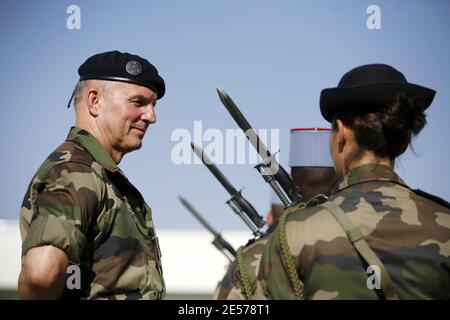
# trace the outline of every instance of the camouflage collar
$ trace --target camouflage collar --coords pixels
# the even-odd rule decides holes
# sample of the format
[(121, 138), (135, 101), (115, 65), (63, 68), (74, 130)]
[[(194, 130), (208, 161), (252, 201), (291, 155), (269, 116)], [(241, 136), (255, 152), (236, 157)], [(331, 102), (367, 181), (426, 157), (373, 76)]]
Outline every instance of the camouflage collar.
[(332, 194), (333, 194), (352, 185), (365, 182), (372, 181), (388, 181), (400, 184), (407, 187), (406, 183), (388, 166), (377, 164), (365, 164), (357, 167), (353, 169), (346, 175), (339, 180), (333, 190)]
[(116, 164), (111, 157), (95, 137), (85, 130), (77, 127), (71, 127), (70, 131), (66, 140), (67, 141), (73, 141), (78, 143), (84, 147), (101, 166), (109, 171), (114, 172), (119, 170)]

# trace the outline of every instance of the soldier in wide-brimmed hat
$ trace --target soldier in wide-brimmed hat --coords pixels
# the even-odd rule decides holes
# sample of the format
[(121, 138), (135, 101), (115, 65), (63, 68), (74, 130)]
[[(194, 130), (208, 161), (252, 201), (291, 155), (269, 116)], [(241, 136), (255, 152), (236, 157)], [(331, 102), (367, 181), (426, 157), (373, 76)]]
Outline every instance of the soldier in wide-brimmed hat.
[(412, 190), (394, 171), (394, 160), (405, 151), (414, 135), (418, 134), (426, 123), (424, 110), (432, 103), (435, 91), (409, 82), (401, 72), (386, 64), (371, 64), (352, 69), (343, 76), (337, 87), (323, 90), (320, 99), (320, 109), (324, 118), (332, 124), (330, 149), (336, 172), (340, 178), (328, 201), (314, 207), (294, 211), (282, 216), (278, 227), (267, 244), (261, 261), (256, 288), (260, 295), (273, 299), (447, 299), (450, 295), (450, 258), (450, 208), (447, 201), (419, 190)]

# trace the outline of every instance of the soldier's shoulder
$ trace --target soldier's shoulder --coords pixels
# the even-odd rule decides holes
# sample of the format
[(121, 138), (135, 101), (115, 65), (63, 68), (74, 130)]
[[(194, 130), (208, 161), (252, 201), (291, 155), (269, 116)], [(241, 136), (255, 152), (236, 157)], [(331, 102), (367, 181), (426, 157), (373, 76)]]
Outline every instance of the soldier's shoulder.
[(299, 208), (295, 210), (288, 212), (286, 216), (286, 223), (292, 222), (295, 221), (305, 221), (314, 216), (318, 214), (319, 212), (328, 210), (326, 208), (320, 205), (318, 205), (311, 207)]
[(315, 208), (321, 204), (328, 201), (329, 200), (328, 196), (327, 196), (323, 194), (318, 194), (306, 202), (302, 202), (298, 203), (291, 207), (286, 208), (284, 212), (284, 214), (290, 215), (290, 214), (295, 212), (295, 216), (299, 214), (304, 215), (306, 211), (311, 213), (309, 214), (313, 214), (318, 211), (316, 210), (307, 210), (305, 209), (311, 208)]
[(427, 192), (420, 189), (412, 189), (413, 193), (420, 197), (425, 201), (428, 202), (434, 206), (438, 206), (445, 210), (441, 210), (443, 211), (447, 211), (445, 212), (450, 213), (450, 203), (444, 199), (440, 197)]
[(71, 171), (75, 171), (88, 172), (92, 171), (92, 164), (94, 163), (94, 159), (90, 153), (81, 146), (76, 143), (72, 141), (65, 141), (52, 152), (50, 154), (40, 166), (36, 173), (36, 177), (41, 179), (49, 175), (49, 173), (57, 168), (66, 167), (66, 170)]
[(312, 198), (306, 203), (307, 207), (314, 207), (323, 203), (327, 201), (328, 201), (329, 197), (323, 194), (318, 194)]
[(51, 153), (47, 159), (55, 163), (71, 162), (83, 164), (89, 166), (94, 162), (94, 159), (90, 153), (81, 145), (75, 142), (71, 141), (66, 141), (63, 143)]
[(250, 255), (261, 252), (268, 241), (271, 235), (272, 234), (265, 234), (265, 235), (258, 239), (251, 241), (250, 241), (244, 246), (243, 247), (243, 253), (246, 255)]

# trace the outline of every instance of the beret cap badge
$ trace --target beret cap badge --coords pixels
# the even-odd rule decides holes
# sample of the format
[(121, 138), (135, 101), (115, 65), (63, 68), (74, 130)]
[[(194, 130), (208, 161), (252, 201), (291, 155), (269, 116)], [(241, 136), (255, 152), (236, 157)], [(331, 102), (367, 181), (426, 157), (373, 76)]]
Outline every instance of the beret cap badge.
[[(157, 99), (161, 99), (165, 93), (165, 84), (164, 80), (158, 73), (157, 68), (147, 60), (137, 55), (132, 54), (115, 50), (96, 54), (88, 58), (78, 69), (79, 81), (90, 80), (90, 79), (110, 81), (116, 81), (130, 83), (148, 88), (157, 94)], [(70, 105), (75, 92), (73, 92), (68, 104), (70, 108)]]
[(135, 60), (130, 60), (132, 61), (128, 61), (125, 67), (127, 72), (131, 75), (136, 76), (140, 75), (142, 73), (143, 69), (141, 63)]

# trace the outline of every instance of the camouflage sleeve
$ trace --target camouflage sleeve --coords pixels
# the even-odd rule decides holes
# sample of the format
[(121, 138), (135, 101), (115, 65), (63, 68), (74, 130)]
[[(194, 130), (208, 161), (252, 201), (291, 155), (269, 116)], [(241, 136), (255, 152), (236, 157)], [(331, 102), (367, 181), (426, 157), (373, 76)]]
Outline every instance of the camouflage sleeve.
[[(240, 248), (235, 260), (229, 267), (227, 272), (223, 279), (219, 284), (214, 295), (214, 299), (225, 300), (246, 300), (249, 296), (253, 300), (265, 300), (272, 297), (270, 295), (270, 290), (276, 290), (277, 294), (282, 291), (283, 299), (295, 299), (295, 295), (292, 289), (290, 280), (284, 268), (282, 259), (279, 229), (278, 226), (271, 235), (259, 239), (242, 249), (242, 255), (239, 255)], [(300, 203), (284, 210), (283, 215), (288, 215), (306, 207), (306, 203)], [(275, 260), (275, 265), (271, 264)], [(246, 279), (243, 279), (244, 275)]]
[(268, 240), (269, 236), (265, 236), (257, 240), (248, 244), (244, 247), (240, 247), (237, 251), (236, 258), (230, 266), (227, 273), (221, 282), (216, 293), (215, 298), (219, 299), (236, 300), (244, 300), (248, 299), (253, 300), (266, 300), (267, 298), (264, 292), (257, 289), (257, 277), (260, 269), (261, 259), (265, 246)]
[(104, 189), (104, 182), (89, 166), (80, 163), (66, 162), (55, 166), (38, 185), (37, 190), (33, 190), (29, 199), (33, 207), (33, 214), (29, 228), (22, 245), (22, 251), (23, 257), (30, 248), (45, 245), (52, 245), (65, 251), (70, 261), (79, 264), (82, 252), (86, 244), (86, 234), (92, 218), (100, 209), (101, 204), (100, 200)]

